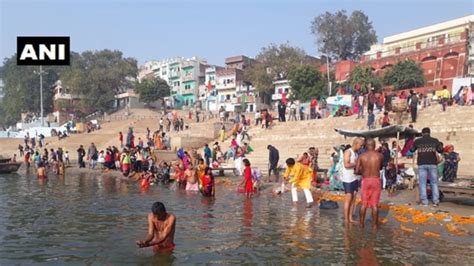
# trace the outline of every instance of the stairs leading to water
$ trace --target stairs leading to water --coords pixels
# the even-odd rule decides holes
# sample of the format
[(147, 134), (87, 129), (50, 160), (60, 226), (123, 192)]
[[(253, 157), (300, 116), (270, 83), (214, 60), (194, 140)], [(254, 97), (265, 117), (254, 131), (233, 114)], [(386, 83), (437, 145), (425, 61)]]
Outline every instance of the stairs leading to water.
[[(352, 138), (345, 138), (333, 130), (337, 128), (356, 130), (366, 130), (366, 119), (358, 119), (354, 116), (350, 117), (340, 117), (317, 120), (294, 121), (274, 124), (273, 128), (268, 130), (253, 126), (249, 132), (252, 138), (251, 145), (255, 151), (247, 156), (253, 165), (265, 171), (268, 163), (268, 151), (266, 147), (270, 144), (276, 147), (280, 153), (280, 165), (289, 157), (296, 157), (312, 146), (319, 148), (319, 166), (328, 169), (331, 165), (330, 155), (334, 152), (333, 147), (342, 144), (348, 144), (352, 143)], [(459, 166), (458, 175), (474, 177), (474, 106), (461, 106), (451, 107), (444, 113), (438, 104), (419, 111), (418, 120), (413, 126), (420, 131), (424, 127), (431, 127), (432, 135), (445, 144), (453, 144), (462, 159)], [(411, 163), (412, 160), (402, 159), (401, 162)], [(404, 119), (404, 124), (408, 126), (408, 121)], [(402, 139), (399, 146), (404, 147)]]

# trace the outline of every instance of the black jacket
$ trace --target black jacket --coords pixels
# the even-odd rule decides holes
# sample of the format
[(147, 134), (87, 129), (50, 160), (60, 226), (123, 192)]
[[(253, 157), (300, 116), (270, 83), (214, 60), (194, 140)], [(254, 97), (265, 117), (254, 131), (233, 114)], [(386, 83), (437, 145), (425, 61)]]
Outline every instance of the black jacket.
[(269, 160), (270, 164), (272, 167), (276, 167), (278, 163), (279, 159), (279, 152), (275, 147), (271, 146), (270, 145), (269, 152)]

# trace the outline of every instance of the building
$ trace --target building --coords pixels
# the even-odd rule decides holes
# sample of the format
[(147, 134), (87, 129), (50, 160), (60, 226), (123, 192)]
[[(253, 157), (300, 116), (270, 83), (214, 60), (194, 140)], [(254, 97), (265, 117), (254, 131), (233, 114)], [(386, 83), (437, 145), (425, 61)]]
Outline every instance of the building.
[(253, 59), (249, 57), (242, 55), (238, 55), (240, 56), (235, 56), (229, 57), (225, 59), (226, 68), (234, 68), (242, 70), (244, 70), (256, 61)]
[(224, 68), (216, 70), (216, 100), (217, 108), (224, 107), (228, 111), (246, 111), (251, 112), (255, 111), (256, 98), (253, 86), (249, 83), (244, 81), (243, 76), (243, 71), (239, 68)]
[[(331, 66), (331, 63), (330, 66), (334, 71), (335, 77), (335, 81), (339, 83), (340, 83), (344, 82), (348, 80), (352, 71), (357, 65), (357, 63), (353, 61), (347, 60), (342, 60), (335, 63)], [(327, 64), (322, 64), (319, 69), (321, 73), (327, 73)]]
[(243, 70), (236, 68), (224, 68), (216, 71), (216, 79), (217, 101), (218, 107), (223, 106), (229, 111), (234, 111), (235, 107), (235, 104), (237, 104), (237, 90), (239, 90), (239, 87), (243, 86)]
[(474, 77), (474, 24), (471, 20), (469, 27), (468, 34), (468, 44), (469, 42), (468, 51), (468, 64), (467, 69), (468, 67), (467, 74), (468, 76), (473, 77)]
[(451, 86), (454, 78), (459, 77), (464, 77), (473, 72), (474, 60), (474, 54), (468, 52), (469, 38), (473, 38), (471, 31), (473, 27), (474, 19), (474, 15), (470, 15), (452, 20), (409, 31), (391, 36), (385, 37), (382, 44), (373, 45), (370, 50), (363, 55), (361, 59), (361, 64), (369, 66), (374, 70), (376, 74), (381, 76), (398, 61), (410, 59), (420, 63), (423, 69), (427, 86), (441, 87), (443, 85)]
[(289, 94), (291, 93), (291, 90), (290, 81), (286, 79), (284, 80), (273, 81), (274, 88), (274, 92), (272, 95), (272, 101), (278, 101), (282, 100), (287, 99)]
[(203, 109), (206, 110), (214, 111), (218, 110), (217, 101), (217, 92), (216, 88), (217, 78), (217, 71), (225, 68), (218, 66), (208, 66), (205, 70), (205, 77), (204, 84), (199, 85), (199, 99), (203, 105)]
[(154, 78), (158, 77), (166, 81), (171, 88), (170, 93), (171, 104), (175, 107), (179, 108), (184, 106), (189, 107), (193, 107), (198, 102), (199, 96), (199, 85), (203, 85), (205, 81), (205, 69), (208, 65), (206, 60), (201, 58), (195, 57), (189, 58), (178, 57), (157, 61), (149, 61), (140, 67), (138, 77), (138, 81), (147, 78)]

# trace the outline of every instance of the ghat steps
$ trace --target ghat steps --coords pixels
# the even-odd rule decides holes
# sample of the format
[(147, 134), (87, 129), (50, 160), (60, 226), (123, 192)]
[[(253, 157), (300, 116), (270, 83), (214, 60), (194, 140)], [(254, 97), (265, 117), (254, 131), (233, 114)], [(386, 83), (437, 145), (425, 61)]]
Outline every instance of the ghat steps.
[[(267, 169), (268, 157), (267, 145), (271, 144), (280, 151), (280, 165), (289, 157), (295, 157), (307, 151), (308, 147), (314, 146), (319, 148), (319, 165), (323, 168), (329, 168), (331, 164), (330, 156), (335, 145), (352, 143), (352, 138), (345, 138), (333, 130), (339, 128), (355, 130), (366, 130), (367, 119), (358, 119), (354, 116), (350, 117), (340, 117), (317, 120), (293, 121), (282, 123), (276, 122), (272, 129), (268, 130), (253, 126), (249, 132), (252, 138), (251, 145), (255, 150), (248, 157), (253, 165), (263, 170)], [(463, 176), (474, 176), (474, 106), (463, 106), (449, 107), (445, 113), (438, 104), (419, 111), (417, 122), (413, 124), (416, 129), (420, 130), (424, 127), (430, 127), (432, 131), (432, 136), (437, 138), (445, 144), (453, 144), (462, 159), (459, 166), (458, 175)], [(401, 162), (411, 163), (411, 160), (402, 159)], [(409, 124), (406, 115), (403, 124)], [(404, 146), (401, 140), (399, 146)]]

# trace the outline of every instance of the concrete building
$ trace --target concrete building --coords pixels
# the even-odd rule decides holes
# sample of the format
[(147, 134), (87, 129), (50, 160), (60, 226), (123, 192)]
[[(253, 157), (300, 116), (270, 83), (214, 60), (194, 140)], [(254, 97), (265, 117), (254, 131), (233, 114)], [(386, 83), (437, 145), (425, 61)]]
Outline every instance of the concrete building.
[(291, 90), (290, 81), (286, 79), (285, 80), (281, 80), (275, 81), (273, 83), (274, 87), (275, 85), (274, 92), (272, 95), (272, 101), (279, 101), (283, 99), (287, 99), (289, 94), (291, 93)]
[(172, 105), (178, 108), (185, 107), (193, 107), (199, 99), (199, 85), (203, 85), (205, 80), (205, 69), (207, 66), (207, 60), (196, 57), (189, 58), (177, 57), (158, 61), (149, 61), (140, 67), (138, 76), (138, 80), (141, 80), (145, 78), (158, 77), (166, 81), (171, 88), (170, 95), (170, 101)]
[(199, 85), (199, 99), (203, 105), (202, 107), (204, 110), (217, 111), (219, 107), (218, 108), (217, 101), (217, 92), (216, 88), (217, 80), (217, 71), (220, 71), (225, 68), (218, 66), (208, 66), (205, 70), (205, 77), (204, 84)]
[(240, 56), (235, 56), (229, 57), (225, 59), (226, 68), (234, 68), (242, 70), (244, 70), (249, 66), (255, 62), (257, 62), (255, 60), (249, 57), (242, 55), (238, 55)]
[(467, 71), (467, 75), (471, 77), (474, 77), (474, 24), (471, 20), (469, 27), (468, 34), (468, 44), (469, 42), (468, 51), (468, 62), (467, 66), (468, 70)]
[(386, 70), (393, 66), (397, 61), (410, 59), (420, 63), (424, 71), (424, 75), (428, 86), (440, 87), (443, 85), (452, 86), (453, 78), (464, 77), (472, 71), (474, 62), (474, 54), (469, 54), (468, 49), (470, 36), (474, 21), (474, 15), (470, 15), (402, 33), (390, 36), (384, 38), (382, 44), (373, 45), (370, 50), (363, 55), (361, 59), (361, 64), (372, 67), (376, 74), (382, 76)]

